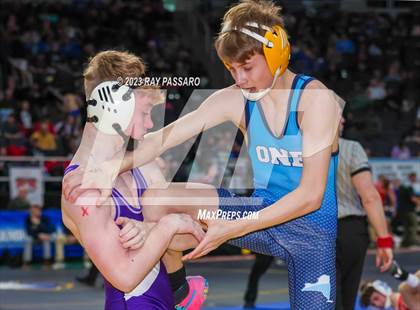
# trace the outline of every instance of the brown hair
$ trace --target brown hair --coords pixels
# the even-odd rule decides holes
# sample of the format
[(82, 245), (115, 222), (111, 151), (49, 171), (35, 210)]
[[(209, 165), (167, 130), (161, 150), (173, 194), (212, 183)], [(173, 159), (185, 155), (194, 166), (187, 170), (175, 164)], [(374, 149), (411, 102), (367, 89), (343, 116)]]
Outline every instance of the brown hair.
[(88, 81), (93, 81), (99, 83), (108, 80), (116, 80), (120, 77), (124, 79), (131, 77), (135, 78), (144, 75), (146, 68), (143, 60), (139, 57), (129, 52), (125, 51), (108, 50), (100, 52), (93, 57), (90, 58), (83, 74), (84, 79)]
[(360, 304), (364, 307), (368, 307), (370, 304), (370, 299), (373, 293), (376, 291), (371, 282), (368, 282), (361, 285), (360, 294)]
[(284, 28), (284, 23), (283, 19), (280, 15), (281, 7), (275, 5), (272, 1), (266, 0), (242, 0), (227, 11), (223, 17), (222, 28), (227, 26), (232, 30), (225, 32), (221, 31), (215, 41), (215, 47), (218, 54), (219, 58), (228, 63), (236, 62), (243, 63), (250, 57), (256, 53), (263, 54), (262, 44), (253, 38), (233, 28), (239, 29), (245, 27), (263, 36), (264, 36), (265, 30), (247, 26), (246, 23), (253, 22), (270, 27), (279, 25)]

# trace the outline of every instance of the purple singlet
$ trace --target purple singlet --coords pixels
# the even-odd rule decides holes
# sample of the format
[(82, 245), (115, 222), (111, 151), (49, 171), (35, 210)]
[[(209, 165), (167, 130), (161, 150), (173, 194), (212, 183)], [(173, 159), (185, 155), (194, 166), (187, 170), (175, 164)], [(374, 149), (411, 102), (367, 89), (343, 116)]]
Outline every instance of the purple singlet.
[[(149, 310), (161, 310), (174, 309), (173, 295), (165, 267), (161, 262), (158, 262), (142, 282), (131, 292), (126, 294), (112, 286), (109, 282), (105, 280), (105, 310), (136, 310), (140, 309)], [(133, 208), (115, 187), (112, 192), (112, 197), (114, 201), (116, 210), (114, 220), (121, 216), (141, 221), (143, 221), (143, 217), (141, 209)], [(140, 198), (143, 192), (147, 187), (147, 183), (138, 168), (131, 170), (137, 186), (137, 191), (140, 208), (141, 202)], [(66, 168), (64, 174), (76, 169), (79, 165), (71, 165)]]

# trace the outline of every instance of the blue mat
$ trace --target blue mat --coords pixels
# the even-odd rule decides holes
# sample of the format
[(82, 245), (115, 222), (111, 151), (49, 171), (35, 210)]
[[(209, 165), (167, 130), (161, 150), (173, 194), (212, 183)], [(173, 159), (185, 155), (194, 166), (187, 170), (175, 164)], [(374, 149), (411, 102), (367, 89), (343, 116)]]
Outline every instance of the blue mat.
[[(262, 304), (257, 304), (256, 308), (253, 309), (260, 310), (290, 310), (290, 306), (288, 302), (282, 302), (278, 303)], [(243, 306), (235, 306), (231, 307), (219, 307), (205, 308), (208, 310), (243, 310)]]
[[(257, 304), (256, 308), (253, 309), (257, 310), (290, 310), (290, 304), (287, 302), (278, 302), (280, 303), (259, 304)], [(222, 307), (206, 308), (206, 310), (243, 310), (243, 306), (234, 306), (230, 307)], [(371, 307), (365, 308), (360, 306), (359, 299), (359, 297), (356, 302), (355, 309), (353, 310), (374, 310), (378, 308)], [(384, 309), (387, 310), (391, 310), (389, 307), (388, 309)]]

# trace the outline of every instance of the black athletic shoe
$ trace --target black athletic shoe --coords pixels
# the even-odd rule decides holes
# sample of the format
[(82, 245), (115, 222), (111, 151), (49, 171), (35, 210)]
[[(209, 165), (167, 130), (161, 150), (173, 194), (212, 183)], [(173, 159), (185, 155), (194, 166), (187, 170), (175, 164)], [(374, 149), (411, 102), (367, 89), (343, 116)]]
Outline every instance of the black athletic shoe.
[(253, 302), (248, 301), (247, 303), (246, 301), (243, 307), (245, 309), (254, 309), (255, 307), (255, 303)]
[(92, 287), (94, 286), (96, 281), (95, 280), (85, 276), (86, 277), (76, 277), (76, 279), (79, 283)]
[(404, 281), (408, 279), (409, 273), (406, 271), (394, 260), (392, 264), (392, 266), (390, 270), (391, 275), (396, 279), (400, 281)]

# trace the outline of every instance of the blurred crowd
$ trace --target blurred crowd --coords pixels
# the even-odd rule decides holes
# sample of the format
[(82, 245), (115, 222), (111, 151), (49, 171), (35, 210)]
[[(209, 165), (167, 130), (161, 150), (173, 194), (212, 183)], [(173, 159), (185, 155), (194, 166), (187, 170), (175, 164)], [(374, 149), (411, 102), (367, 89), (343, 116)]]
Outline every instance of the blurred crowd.
[(420, 91), (420, 62), (417, 56), (420, 51), (420, 32), (419, 11), (392, 15), (369, 13), (347, 13), (327, 7), (320, 7), (316, 14), (312, 11), (285, 13), (285, 21), (292, 43), (292, 67), (298, 72), (302, 72), (317, 77), (346, 101), (345, 113), (347, 121), (344, 136), (360, 141), (370, 155), (405, 159), (420, 156)]
[[(84, 115), (82, 72), (87, 59), (98, 51), (111, 48), (129, 50), (146, 60), (148, 76), (201, 76), (201, 88), (212, 88), (202, 59), (195, 59), (191, 50), (182, 43), (182, 33), (178, 33), (174, 24), (174, 13), (165, 9), (162, 1), (121, 1), (99, 0), (95, 1), (47, 2), (2, 2), (0, 13), (0, 115), (0, 155), (16, 156), (21, 155), (71, 156), (76, 150), (81, 138)], [(315, 76), (340, 95), (346, 102), (346, 127), (344, 136), (361, 142), (369, 155), (406, 159), (420, 157), (420, 88), (420, 61), (417, 56), (420, 51), (420, 25), (418, 11), (397, 14), (353, 13), (340, 12), (333, 7), (320, 7), (316, 10), (288, 10), (286, 6), (283, 12), (286, 25), (292, 44), (291, 70)], [(225, 152), (220, 149), (230, 137), (222, 134), (206, 140), (206, 149), (224, 154), (198, 162), (196, 180), (208, 180), (211, 184), (222, 172)], [(164, 118), (160, 124), (171, 122), (179, 116), (191, 93), (190, 88), (170, 88), (168, 92)], [(202, 12), (214, 34), (218, 31), (220, 16), (212, 15), (211, 1), (202, 1), (210, 6)], [(196, 155), (184, 150), (189, 154), (175, 180), (184, 180)], [(46, 173), (59, 176), (63, 167), (46, 166)], [(234, 161), (239, 152), (241, 139), (229, 150)], [(0, 175), (7, 175), (7, 165), (0, 161)]]
[[(0, 11), (0, 43), (2, 47), (0, 61), (0, 155), (16, 156), (21, 155), (54, 155), (65, 156), (73, 154), (80, 142), (83, 114), (83, 100), (82, 75), (83, 67), (89, 57), (99, 51), (112, 48), (132, 51), (143, 58), (147, 64), (147, 76), (193, 76), (206, 77), (202, 67), (191, 59), (190, 50), (181, 44), (180, 35), (173, 31), (172, 14), (165, 10), (160, 1), (125, 2), (113, 1), (75, 1), (70, 3), (58, 2), (59, 3), (4, 2)], [(168, 100), (168, 112), (176, 114), (182, 108)], [(175, 101), (184, 95), (182, 89), (173, 89)]]

